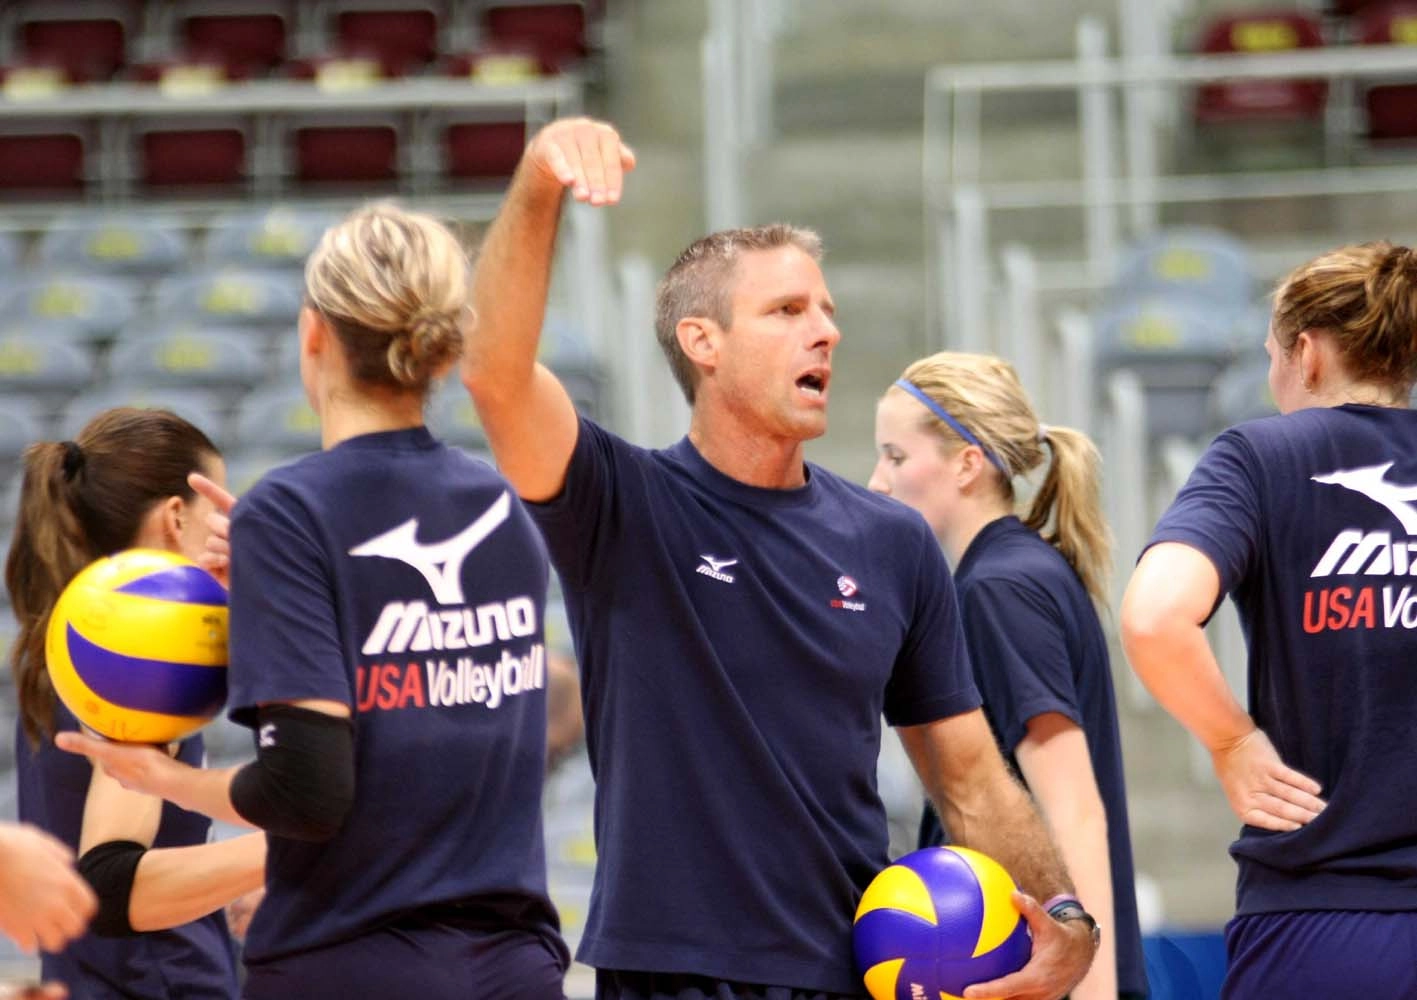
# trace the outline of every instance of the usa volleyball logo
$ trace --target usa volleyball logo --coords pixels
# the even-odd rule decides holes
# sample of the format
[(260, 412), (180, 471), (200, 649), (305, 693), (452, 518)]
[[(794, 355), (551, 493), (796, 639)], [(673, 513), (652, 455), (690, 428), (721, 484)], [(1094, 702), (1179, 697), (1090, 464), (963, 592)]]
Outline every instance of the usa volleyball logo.
[(843, 597), (848, 598), (855, 596), (858, 592), (859, 588), (857, 582), (851, 577), (847, 575), (842, 575), (837, 578), (836, 583), (837, 589)]

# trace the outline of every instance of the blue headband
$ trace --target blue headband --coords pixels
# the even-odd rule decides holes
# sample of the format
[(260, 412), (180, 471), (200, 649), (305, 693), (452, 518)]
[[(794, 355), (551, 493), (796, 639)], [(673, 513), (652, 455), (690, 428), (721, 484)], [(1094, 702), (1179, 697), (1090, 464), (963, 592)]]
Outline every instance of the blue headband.
[(894, 385), (906, 391), (920, 402), (968, 443), (979, 447), (986, 458), (1004, 474), (1006, 479), (1011, 478), (1007, 468), (994, 453), (926, 393), (917, 386), (903, 378), (895, 381)]

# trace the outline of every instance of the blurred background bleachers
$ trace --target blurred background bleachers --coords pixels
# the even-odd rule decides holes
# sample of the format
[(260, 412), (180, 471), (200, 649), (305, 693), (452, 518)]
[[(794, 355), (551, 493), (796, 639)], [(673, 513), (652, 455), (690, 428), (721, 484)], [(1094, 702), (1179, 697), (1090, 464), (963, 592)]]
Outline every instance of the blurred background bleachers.
[[(912, 358), (943, 347), (996, 351), (1013, 359), (1047, 422), (1084, 427), (1103, 445), (1119, 588), (1152, 523), (1217, 428), (1271, 411), (1263, 349), (1269, 289), (1281, 274), (1326, 247), (1369, 238), (1417, 238), (1417, 4), (1409, 0), (1002, 0), (983, 6), (958, 0), (308, 0), (10, 0), (0, 3), (0, 538), (9, 539), (24, 443), (72, 434), (92, 412), (119, 401), (167, 405), (191, 416), (223, 445), (238, 493), (274, 464), (318, 446), (318, 428), (294, 378), (293, 342), (303, 260), (324, 227), (363, 199), (392, 196), (452, 219), (474, 245), (530, 133), (553, 116), (585, 109), (619, 123), (641, 158), (622, 205), (608, 212), (569, 208), (543, 351), (583, 407), (636, 442), (660, 445), (682, 434), (685, 410), (651, 339), (653, 280), (685, 243), (710, 228), (784, 218), (819, 229), (844, 337), (834, 368), (831, 430), (808, 455), (860, 483), (870, 473), (875, 399)], [(1170, 935), (1151, 954), (1162, 965), (1186, 954), (1206, 981), (1204, 948), (1177, 929), (1214, 933), (1231, 911), (1233, 868), (1224, 850), (1237, 827), (1196, 746), (1138, 688), (1115, 651), (1135, 843), (1147, 929)], [(576, 937), (593, 868), (584, 759), (560, 767), (546, 793), (553, 890)], [(456, 445), (486, 452), (476, 416), (456, 381), (434, 396), (428, 422)], [(881, 767), (898, 849), (907, 846), (920, 794), (894, 744)], [(1244, 649), (1228, 608), (1212, 626), (1224, 667), (1239, 685)], [(214, 726), (213, 756), (233, 760), (249, 752), (246, 733)], [(13, 781), (0, 777), (0, 815), (13, 814)], [(0, 681), (0, 720), (13, 715), (7, 680)]]

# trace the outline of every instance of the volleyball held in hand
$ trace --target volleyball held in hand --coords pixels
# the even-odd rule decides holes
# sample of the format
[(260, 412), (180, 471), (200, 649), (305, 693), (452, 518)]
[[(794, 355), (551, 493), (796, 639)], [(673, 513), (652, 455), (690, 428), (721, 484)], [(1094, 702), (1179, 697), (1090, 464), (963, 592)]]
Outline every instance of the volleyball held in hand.
[(51, 684), (60, 699), (84, 726), (109, 739), (126, 742), (165, 743), (185, 737), (211, 719), (225, 702), (228, 615), (226, 590), (213, 576), (183, 556), (161, 550), (131, 549), (93, 562), (71, 580), (55, 604), (46, 635), (46, 659)]
[(877, 875), (865, 891), (855, 916), (853, 935), (857, 967), (873, 1000), (955, 1000), (971, 984), (992, 980), (1021, 968), (1030, 958), (1032, 941), (1027, 925), (1010, 897), (1016, 886), (1007, 871), (992, 858), (966, 847), (930, 847), (905, 855)]

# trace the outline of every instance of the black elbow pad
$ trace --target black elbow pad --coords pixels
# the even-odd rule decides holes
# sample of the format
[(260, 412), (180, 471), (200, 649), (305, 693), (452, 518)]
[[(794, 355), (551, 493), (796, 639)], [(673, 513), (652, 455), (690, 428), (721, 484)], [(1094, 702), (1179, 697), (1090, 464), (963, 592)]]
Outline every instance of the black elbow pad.
[(337, 835), (354, 800), (353, 726), (350, 719), (289, 705), (273, 704), (257, 708), (257, 759), (237, 772), (232, 781), (230, 795), (233, 807), (246, 821), (276, 836), (303, 841), (326, 841)]
[(123, 840), (104, 842), (93, 847), (79, 858), (77, 868), (93, 889), (99, 901), (98, 910), (90, 926), (93, 933), (106, 937), (126, 937), (138, 934), (130, 924), (129, 907), (137, 866), (148, 849), (142, 843)]

